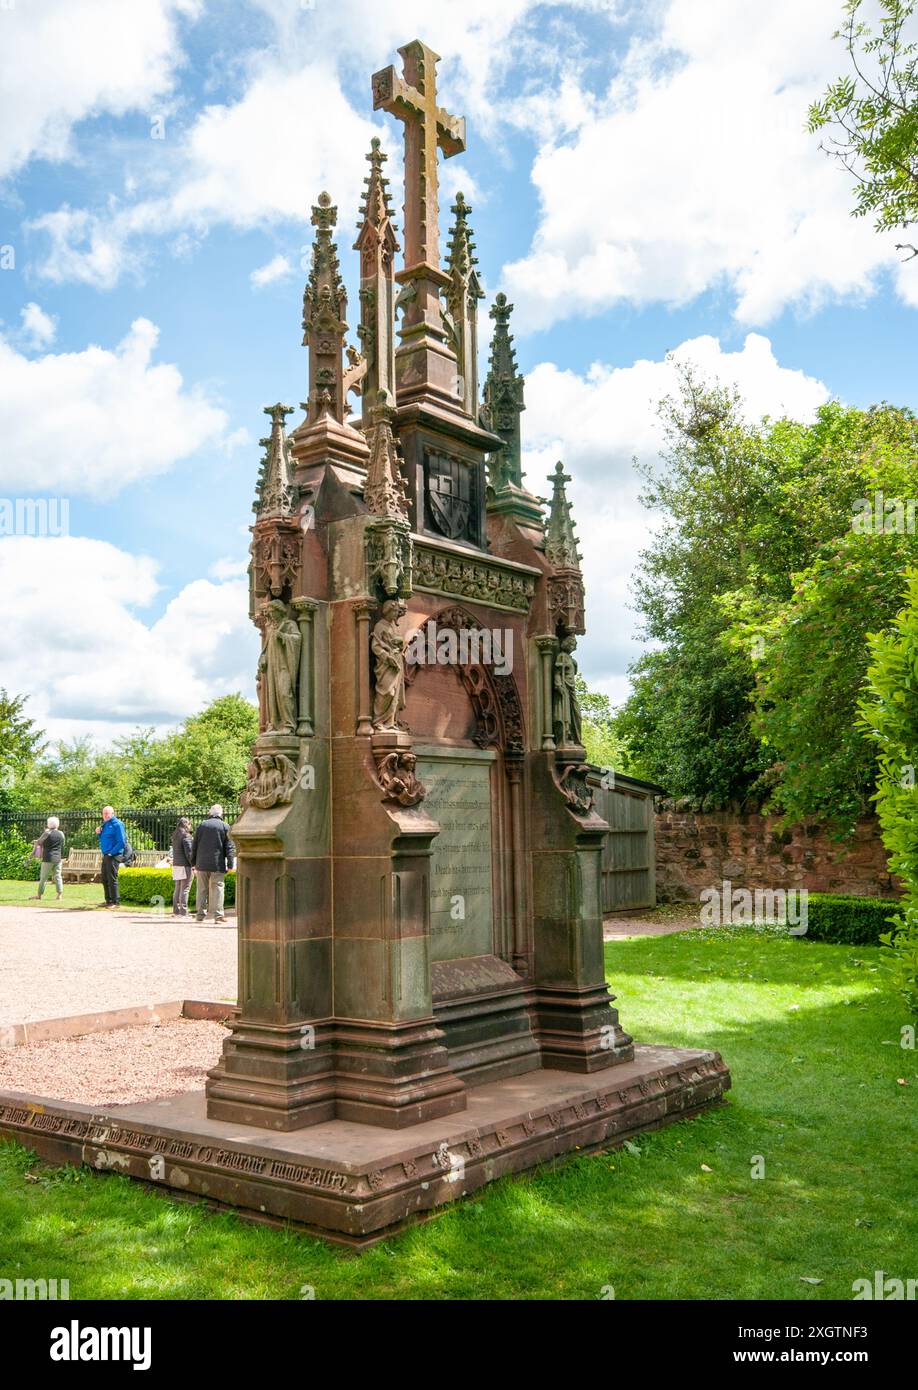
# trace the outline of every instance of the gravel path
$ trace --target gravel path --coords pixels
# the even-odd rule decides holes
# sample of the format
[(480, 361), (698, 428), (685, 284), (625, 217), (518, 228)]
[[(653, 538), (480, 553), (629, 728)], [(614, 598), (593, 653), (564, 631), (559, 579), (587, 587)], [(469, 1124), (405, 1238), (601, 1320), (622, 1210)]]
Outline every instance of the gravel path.
[(122, 908), (116, 911), (68, 910), (50, 911), (40, 907), (0, 906), (0, 1026), (181, 999), (235, 1001), (237, 985), (236, 935), (234, 918), (224, 927), (196, 924), (169, 916), (157, 918), (145, 911)]
[(134, 1103), (203, 1088), (206, 1072), (216, 1064), (227, 1030), (214, 1021), (185, 1020), (137, 1027), (126, 1027), (76, 1038), (0, 1049), (0, 1091), (16, 1091), (88, 1105)]
[(663, 920), (650, 914), (631, 917), (624, 915), (612, 914), (604, 918), (604, 937), (606, 941), (638, 936), (643, 937), (656, 937), (697, 928), (701, 925), (697, 906), (694, 910), (687, 909), (686, 914), (667, 918)]

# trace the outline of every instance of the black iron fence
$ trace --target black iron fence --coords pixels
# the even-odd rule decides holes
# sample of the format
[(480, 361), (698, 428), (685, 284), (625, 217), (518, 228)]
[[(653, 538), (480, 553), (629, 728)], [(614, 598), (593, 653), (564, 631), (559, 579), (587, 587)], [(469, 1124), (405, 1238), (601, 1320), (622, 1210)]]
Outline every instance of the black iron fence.
[[(129, 840), (135, 850), (169, 850), (179, 817), (187, 817), (194, 826), (208, 815), (209, 807), (194, 805), (177, 807), (139, 808), (116, 809), (116, 814), (124, 822)], [(45, 828), (48, 815), (57, 814), (68, 848), (96, 848), (98, 844), (95, 829), (102, 823), (99, 809), (82, 808), (47, 812), (10, 810), (0, 811), (0, 832), (15, 828), (29, 842), (38, 837)], [(240, 810), (238, 803), (224, 804), (224, 819), (231, 824), (238, 817)]]

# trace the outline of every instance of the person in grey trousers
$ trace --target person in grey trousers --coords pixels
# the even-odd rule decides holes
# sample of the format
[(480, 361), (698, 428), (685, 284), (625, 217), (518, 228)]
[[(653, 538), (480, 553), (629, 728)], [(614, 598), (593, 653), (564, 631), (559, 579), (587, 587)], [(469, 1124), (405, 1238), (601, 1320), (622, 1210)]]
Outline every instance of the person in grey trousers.
[(194, 872), (192, 866), (193, 843), (191, 833), (191, 821), (186, 817), (180, 817), (172, 837), (172, 876), (174, 881), (173, 902), (173, 916), (188, 916), (188, 896)]
[(65, 838), (59, 827), (59, 818), (52, 816), (47, 819), (46, 829), (34, 844), (42, 848), (38, 892), (33, 895), (33, 899), (41, 900), (49, 877), (54, 878), (58, 902), (63, 898), (62, 855)]
[(199, 923), (205, 920), (209, 906), (216, 924), (225, 922), (224, 909), (224, 874), (234, 867), (236, 850), (230, 834), (229, 827), (223, 819), (223, 807), (215, 803), (205, 819), (200, 822), (195, 831), (192, 849), (192, 862), (196, 876), (196, 919)]

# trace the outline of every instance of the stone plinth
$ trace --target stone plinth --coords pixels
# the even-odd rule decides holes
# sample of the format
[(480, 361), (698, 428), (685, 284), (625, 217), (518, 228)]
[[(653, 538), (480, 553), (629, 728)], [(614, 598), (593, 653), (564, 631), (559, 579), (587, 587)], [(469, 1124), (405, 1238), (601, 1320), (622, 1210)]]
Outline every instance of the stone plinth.
[(569, 1155), (614, 1147), (633, 1135), (687, 1117), (718, 1100), (729, 1086), (729, 1074), (717, 1052), (639, 1046), (632, 1060), (591, 1077), (543, 1070), (467, 1089), (467, 1108), (460, 1114), (427, 1121), (400, 1132), (344, 1120), (325, 1121), (292, 1133), (274, 1134), (208, 1118), (202, 1091), (149, 1103), (96, 1109), (25, 1095), (0, 1095), (0, 1135), (16, 1139), (51, 1162), (75, 1164), (134, 1176), (178, 1193), (233, 1206), (256, 1219), (295, 1223), (334, 1242), (359, 1248), (381, 1239), (506, 1175)]

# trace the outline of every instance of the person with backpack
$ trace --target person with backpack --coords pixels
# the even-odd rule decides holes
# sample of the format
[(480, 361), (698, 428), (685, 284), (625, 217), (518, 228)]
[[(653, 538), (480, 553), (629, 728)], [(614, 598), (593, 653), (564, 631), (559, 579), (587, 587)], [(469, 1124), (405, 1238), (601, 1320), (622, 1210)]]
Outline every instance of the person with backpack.
[(192, 848), (192, 862), (196, 876), (196, 919), (199, 923), (205, 920), (210, 905), (215, 923), (224, 923), (224, 874), (234, 867), (236, 851), (228, 826), (223, 819), (223, 807), (215, 803), (205, 819), (201, 821), (195, 831)]
[(99, 847), (102, 853), (102, 880), (106, 901), (100, 907), (111, 908), (120, 906), (118, 875), (121, 866), (125, 861), (128, 844), (124, 823), (115, 815), (112, 806), (105, 806), (102, 811), (102, 825), (96, 828), (96, 833), (99, 838)]
[(53, 877), (55, 882), (57, 901), (61, 901), (63, 894), (62, 870), (61, 863), (65, 838), (59, 827), (59, 818), (52, 816), (47, 819), (46, 829), (35, 842), (36, 851), (40, 850), (41, 859), (38, 891), (33, 896), (33, 900), (41, 900), (49, 877)]
[(188, 916), (188, 897), (193, 875), (192, 861), (193, 845), (191, 833), (191, 821), (186, 817), (181, 817), (172, 838), (172, 860), (171, 867), (174, 884), (173, 901), (173, 915)]

